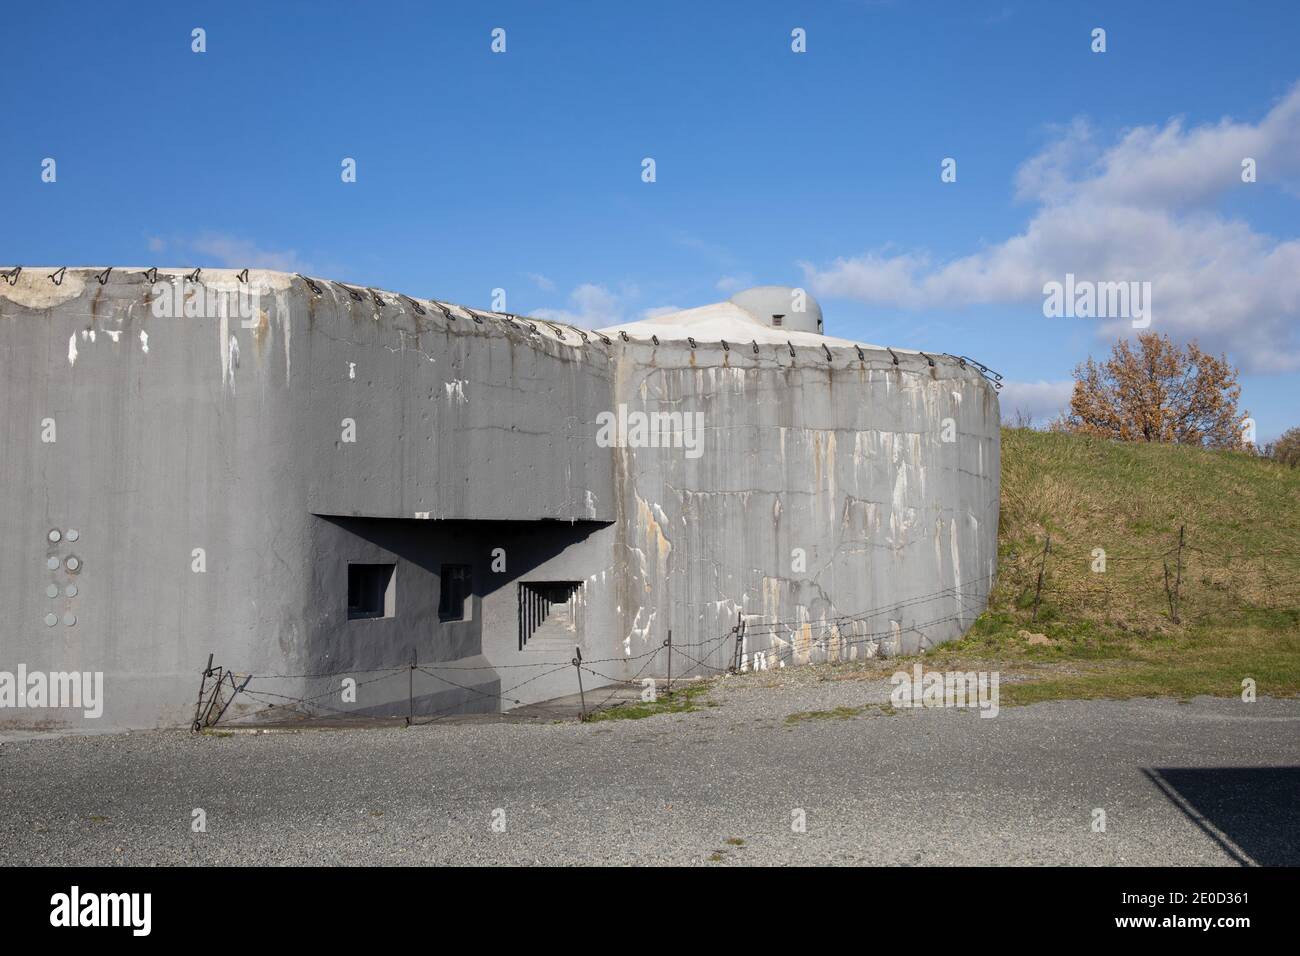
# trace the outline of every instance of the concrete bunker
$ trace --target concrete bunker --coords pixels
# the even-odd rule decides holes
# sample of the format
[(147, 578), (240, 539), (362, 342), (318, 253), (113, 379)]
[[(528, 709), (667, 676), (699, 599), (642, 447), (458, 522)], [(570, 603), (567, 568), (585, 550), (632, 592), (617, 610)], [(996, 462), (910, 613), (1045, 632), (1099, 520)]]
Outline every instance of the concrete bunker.
[[(982, 609), (996, 569), (999, 416), (995, 385), (972, 360), (825, 336), (820, 306), (802, 290), (763, 286), (721, 303), (595, 331), (304, 276), (254, 270), (26, 269), (0, 284), (0, 337), (11, 372), (0, 384), (3, 454), (12, 490), (0, 504), (0, 532), (17, 545), (0, 553), (0, 585), (6, 597), (2, 669), (103, 672), (106, 690), (101, 726), (140, 727), (189, 724), (200, 671), (209, 655), (248, 683), (222, 719), (493, 712), (574, 693), (574, 653), (592, 666), (588, 684), (663, 674), (662, 646), (668, 630), (704, 672), (910, 652), (959, 636)], [(81, 726), (80, 712), (0, 710), (6, 726)]]

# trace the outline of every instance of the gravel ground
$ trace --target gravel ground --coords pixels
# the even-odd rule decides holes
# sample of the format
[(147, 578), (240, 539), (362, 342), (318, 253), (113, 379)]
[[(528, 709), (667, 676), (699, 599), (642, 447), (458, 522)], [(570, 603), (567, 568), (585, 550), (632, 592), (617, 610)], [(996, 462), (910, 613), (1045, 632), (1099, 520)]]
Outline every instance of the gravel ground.
[[(0, 746), (0, 864), (19, 864), (849, 864), (1299, 864), (1300, 855), (1300, 700), (1072, 701), (1004, 709), (992, 720), (958, 709), (886, 712), (873, 706), (854, 718), (785, 721), (790, 714), (884, 702), (890, 688), (881, 680), (822, 680), (810, 672), (795, 679), (727, 678), (695, 713), (592, 723), (444, 723), (426, 727), (198, 736), (180, 731), (9, 739)], [(192, 832), (194, 809), (206, 811), (206, 832)], [(1105, 833), (1092, 829), (1095, 808), (1106, 811)], [(806, 833), (791, 828), (795, 810), (805, 813)]]

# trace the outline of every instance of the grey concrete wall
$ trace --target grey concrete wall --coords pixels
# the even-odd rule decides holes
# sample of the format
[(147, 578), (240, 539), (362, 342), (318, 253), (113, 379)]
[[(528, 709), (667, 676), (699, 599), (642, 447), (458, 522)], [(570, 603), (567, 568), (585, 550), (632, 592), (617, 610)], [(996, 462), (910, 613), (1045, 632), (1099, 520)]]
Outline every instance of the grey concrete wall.
[[(26, 270), (14, 286), (0, 284), (0, 354), (7, 372), (0, 380), (0, 469), (6, 486), (0, 500), (1, 669), (103, 671), (106, 685), (106, 713), (87, 728), (189, 723), (201, 665), (211, 651), (244, 667), (281, 666), (306, 637), (302, 611), (308, 600), (308, 578), (301, 559), (310, 539), (303, 484), (288, 453), (299, 436), (287, 365), (289, 282), (271, 275), (265, 323), (258, 336), (217, 319), (159, 319), (148, 308), (149, 285), (142, 273), (113, 272), (102, 286), (91, 270), (69, 270), (57, 287), (46, 277), (48, 270)], [(81, 726), (76, 710), (0, 710), (4, 725)], [(64, 560), (73, 554), (83, 562), (76, 573), (46, 567), (48, 555)], [(50, 529), (77, 529), (78, 541), (49, 544)], [(203, 571), (195, 571), (195, 549), (202, 549)], [(50, 584), (61, 590), (59, 598), (46, 597)], [(52, 612), (59, 622), (48, 628), (43, 619)], [(243, 343), (232, 357), (230, 336)]]
[[(934, 370), (912, 355), (896, 367), (886, 351), (797, 349), (655, 346), (487, 316), (364, 289), (271, 273), (204, 270), (197, 284), (164, 269), (162, 288), (141, 270), (67, 270), (58, 286), (34, 267), (0, 288), (0, 471), (5, 482), (0, 504), (0, 671), (104, 671), (107, 695), (104, 717), (89, 722), (70, 709), (0, 709), (0, 726), (138, 727), (188, 723), (206, 656), (256, 680), (231, 717), (294, 698), (314, 698), (324, 711), (390, 712), (405, 707), (412, 682), (418, 713), (492, 709), (576, 691), (563, 634), (518, 649), (518, 581), (583, 581), (577, 644), (611, 676), (661, 672), (667, 626), (681, 645), (724, 637), (739, 611), (751, 620), (746, 654), (772, 649), (790, 661), (907, 650), (956, 635), (981, 609), (996, 551), (998, 448), (997, 397), (978, 375), (942, 358)], [(619, 407), (703, 413), (706, 431), (699, 459), (675, 449), (602, 447), (597, 417)], [(397, 561), (399, 614), (391, 621), (346, 621), (346, 563)], [(474, 619), (454, 626), (436, 621), (438, 565), (454, 558), (475, 565)], [(246, 321), (229, 301), (224, 315), (158, 316), (159, 287), (201, 306), (247, 288), (264, 290)], [(342, 672), (364, 682), (355, 705), (336, 699)], [(76, 543), (48, 541), (50, 529), (79, 531)], [(434, 674), (401, 672), (413, 652)], [(792, 567), (792, 549), (806, 549), (807, 571)], [(709, 664), (725, 664), (730, 644), (718, 644)], [(944, 418), (955, 420), (956, 440), (942, 441)], [(506, 571), (491, 570), (496, 548), (505, 551)]]
[[(496, 319), (477, 322), (467, 313), (453, 310), (454, 320), (428, 303), (421, 317), (410, 301), (384, 291), (382, 308), (367, 289), (359, 302), (337, 285), (317, 281), (325, 294), (316, 296), (300, 286), (293, 302), (302, 316), (298, 361), (309, 369), (310, 412), (303, 424), (312, 431), (298, 442), (309, 481), (308, 504), (313, 513), (405, 517), (426, 513), (435, 518), (613, 520), (611, 458), (596, 447), (593, 434), (582, 426), (608, 403), (608, 352), (596, 347), (581, 348), (575, 332), (565, 341)], [(356, 443), (341, 444), (343, 419), (356, 421)]]
[[(924, 357), (873, 350), (833, 349), (830, 360), (822, 349), (732, 347), (675, 344), (626, 352), (617, 363), (616, 400), (635, 410), (700, 412), (705, 430), (700, 456), (693, 459), (676, 448), (624, 448), (617, 452), (618, 540), (615, 565), (622, 616), (619, 638), (629, 655), (653, 647), (669, 627), (698, 641), (725, 634), (741, 617), (748, 622), (741, 664), (762, 666), (906, 653), (961, 635), (983, 608), (995, 568), (998, 509), (999, 415), (995, 391), (977, 373), (943, 357), (932, 368)], [(714, 667), (729, 664), (735, 643), (729, 639), (701, 649)]]

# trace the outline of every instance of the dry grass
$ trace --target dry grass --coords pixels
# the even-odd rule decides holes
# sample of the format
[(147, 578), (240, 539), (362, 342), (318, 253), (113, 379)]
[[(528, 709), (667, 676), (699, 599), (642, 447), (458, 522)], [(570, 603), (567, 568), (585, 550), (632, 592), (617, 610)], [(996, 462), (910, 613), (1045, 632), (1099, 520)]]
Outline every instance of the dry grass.
[[(986, 612), (965, 639), (930, 653), (933, 659), (977, 658), (1007, 665), (1074, 662), (1076, 666), (1003, 690), (1012, 703), (1059, 697), (1237, 694), (1245, 677), (1257, 680), (1260, 694), (1300, 694), (1300, 471), (1242, 454), (1176, 446), (1114, 443), (1064, 434), (1010, 428), (1003, 433), (999, 579)], [(1177, 578), (1179, 527), (1185, 528), (1177, 622), (1173, 617), (1165, 584), (1165, 564)], [(1041, 568), (1044, 582), (1035, 619), (1034, 594)], [(1021, 632), (1044, 634), (1050, 643), (1031, 643)], [(1094, 570), (1098, 551), (1105, 551), (1105, 571)], [(1043, 562), (1043, 548), (1049, 534), (1052, 548)]]
[[(1056, 615), (1134, 630), (1168, 633), (1173, 624), (1164, 584), (1165, 562), (1176, 577), (1179, 529), (1185, 527), (1180, 617), (1198, 621), (1235, 614), (1242, 607), (1294, 608), (1300, 605), (1300, 472), (1240, 453), (1207, 451), (1177, 446), (1120, 444), (1062, 434), (1004, 430), (999, 583), (991, 606), (996, 610), (1020, 610), (1031, 602), (1040, 567), (1046, 567), (1040, 619)], [(1105, 551), (1105, 572), (1093, 571), (1097, 548)], [(1042, 549), (1049, 534), (1053, 543), (1044, 566)]]

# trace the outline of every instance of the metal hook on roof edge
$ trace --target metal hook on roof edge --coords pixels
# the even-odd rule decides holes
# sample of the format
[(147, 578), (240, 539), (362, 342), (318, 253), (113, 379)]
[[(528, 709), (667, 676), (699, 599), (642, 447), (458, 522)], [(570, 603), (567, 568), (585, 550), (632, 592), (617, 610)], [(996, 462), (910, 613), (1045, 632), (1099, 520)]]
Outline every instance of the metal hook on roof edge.
[(982, 363), (968, 356), (959, 356), (959, 361), (965, 361), (976, 367), (982, 376), (993, 384), (996, 390), (1001, 390), (1003, 376)]
[(57, 286), (61, 286), (67, 267), (65, 266), (60, 268), (54, 273), (48, 275), (47, 277)]

